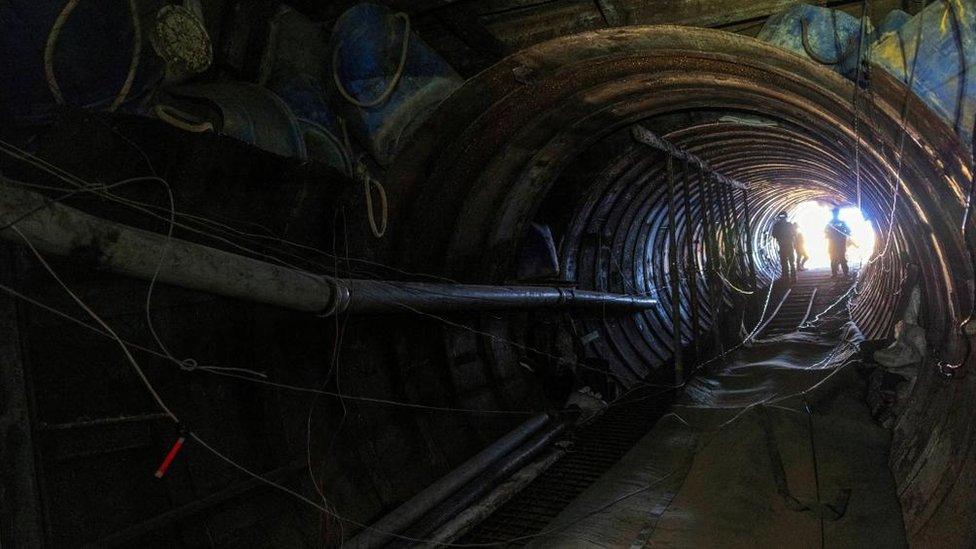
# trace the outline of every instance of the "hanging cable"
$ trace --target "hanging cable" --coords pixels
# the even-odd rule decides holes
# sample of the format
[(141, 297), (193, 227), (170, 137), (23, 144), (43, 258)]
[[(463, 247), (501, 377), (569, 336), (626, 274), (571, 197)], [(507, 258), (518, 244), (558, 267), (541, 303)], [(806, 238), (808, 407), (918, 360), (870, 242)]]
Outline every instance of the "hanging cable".
[[(801, 29), (801, 42), (805, 52), (810, 58), (819, 63), (828, 66), (837, 65), (843, 62), (850, 54), (853, 46), (849, 40), (847, 45), (843, 51), (840, 50), (839, 44), (835, 46), (835, 55), (834, 59), (829, 59), (821, 55), (811, 47), (808, 36), (809, 31), (808, 26), (809, 24), (805, 18), (800, 17)], [(830, 9), (835, 35), (837, 31), (836, 14), (836, 10)]]
[(170, 105), (160, 103), (153, 106), (153, 112), (157, 118), (178, 129), (193, 133), (201, 133), (213, 131), (214, 127), (210, 121), (192, 122), (187, 121), (192, 117), (190, 115)]
[(400, 12), (393, 15), (393, 17), (401, 19), (404, 24), (401, 51), (397, 68), (393, 76), (384, 91), (374, 99), (366, 101), (361, 101), (348, 92), (342, 83), (338, 67), (341, 43), (337, 43), (333, 51), (332, 62), (332, 77), (337, 90), (344, 99), (353, 105), (362, 108), (370, 108), (378, 106), (386, 102), (394, 92), (405, 71), (408, 57), (411, 29), (410, 17), (406, 13)]
[[(363, 184), (363, 190), (366, 202), (366, 215), (373, 235), (377, 238), (382, 238), (386, 231), (388, 223), (388, 205), (386, 192), (384, 187), (379, 181), (372, 177), (364, 163), (360, 162), (357, 167), (357, 178), (361, 180)], [(373, 200), (373, 192), (374, 188), (378, 194), (380, 202), (380, 212), (378, 223)]]
[(852, 101), (854, 138), (855, 144), (855, 166), (854, 170), (856, 190), (857, 208), (862, 211), (860, 160), (860, 131), (859, 102), (860, 92), (862, 85), (862, 72), (864, 68), (864, 43), (867, 30), (867, 24), (868, 0), (862, 0), (856, 63), (856, 68)]
[[(69, 17), (78, 4), (80, 0), (68, 0), (59, 13), (48, 34), (43, 55), (45, 75), (50, 92), (58, 105), (64, 105), (65, 101), (54, 69), (54, 56), (60, 34)], [(127, 73), (123, 84), (108, 108), (109, 112), (115, 111), (126, 99), (131, 89), (138, 67), (141, 55), (142, 40), (141, 27), (138, 15), (136, 0), (129, 0), (128, 5), (133, 27), (133, 48)]]
[(33, 244), (15, 225), (9, 228), (18, 234), (36, 258), (48, 273), (69, 296), (80, 307), (109, 334), (111, 338), (115, 340), (140, 380), (158, 406), (173, 422), (180, 424), (180, 419), (165, 403), (131, 353), (128, 347), (113, 329), (67, 286)]

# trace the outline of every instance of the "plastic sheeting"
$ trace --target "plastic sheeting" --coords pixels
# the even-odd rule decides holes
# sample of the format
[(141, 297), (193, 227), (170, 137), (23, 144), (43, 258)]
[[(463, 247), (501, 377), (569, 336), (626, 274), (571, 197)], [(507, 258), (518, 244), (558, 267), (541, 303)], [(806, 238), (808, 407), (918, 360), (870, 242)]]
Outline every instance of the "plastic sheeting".
[(859, 55), (874, 38), (874, 32), (870, 21), (863, 22), (866, 30), (863, 47), (861, 43), (862, 21), (846, 12), (807, 4), (797, 4), (769, 18), (760, 31), (757, 38), (823, 64), (850, 79), (854, 78), (858, 69)]
[(705, 375), (690, 384), (669, 415), (662, 419), (622, 460), (559, 515), (533, 544), (538, 547), (901, 547), (906, 545), (900, 507), (887, 461), (890, 436), (873, 421), (864, 400), (864, 382), (856, 370), (859, 333), (852, 324), (834, 320), (818, 332), (796, 333), (758, 342), (736, 354), (733, 361), (718, 373)]
[(870, 49), (870, 60), (906, 84), (911, 83), (911, 89), (958, 134), (967, 148), (971, 145), (973, 137), (973, 122), (976, 115), (976, 69), (972, 66), (976, 60), (976, 7), (972, 2), (963, 0), (935, 1), (912, 18), (898, 27), (896, 31), (885, 34)]

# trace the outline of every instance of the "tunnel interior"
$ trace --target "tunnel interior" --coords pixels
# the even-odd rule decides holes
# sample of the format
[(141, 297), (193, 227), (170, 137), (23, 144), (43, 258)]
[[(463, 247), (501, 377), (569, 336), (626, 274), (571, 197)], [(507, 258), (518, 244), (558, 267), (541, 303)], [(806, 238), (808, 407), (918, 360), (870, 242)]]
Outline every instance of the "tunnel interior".
[[(675, 380), (676, 347), (684, 363), (699, 364), (746, 334), (764, 303), (752, 290), (772, 288), (780, 269), (767, 234), (778, 212), (793, 212), (811, 201), (859, 209), (874, 228), (874, 253), (859, 266), (846, 307), (867, 340), (887, 339), (905, 309), (907, 297), (900, 289), (907, 278), (917, 276), (927, 337), (936, 363), (954, 364), (969, 361), (961, 330), (972, 304), (972, 266), (963, 231), (971, 171), (963, 145), (912, 95), (882, 71), (872, 72), (870, 94), (834, 73), (755, 42), (735, 40), (719, 34), (664, 27), (648, 33), (615, 29), (548, 43), (517, 54), (466, 83), (445, 105), (421, 139), (404, 153), (394, 170), (406, 207), (404, 258), (428, 266), (442, 258), (443, 272), (467, 280), (496, 282), (516, 277), (520, 248), (540, 224), (550, 229), (559, 252), (560, 276), (586, 288), (657, 296), (660, 306), (636, 315), (577, 318), (565, 329), (588, 342), (574, 357), (588, 365), (578, 381), (617, 396), (648, 380)], [(920, 486), (916, 458), (932, 445), (931, 431), (911, 421), (899, 422), (892, 444), (893, 468), (901, 483), (909, 530), (931, 527), (931, 494)], [(633, 126), (645, 127), (706, 161), (714, 170), (749, 185), (746, 192), (715, 183), (698, 170), (634, 139)], [(905, 415), (922, 414), (943, 389), (938, 365), (923, 371)], [(730, 341), (704, 344), (713, 321)], [(444, 242), (427, 256), (412, 243)], [(673, 289), (680, 293), (678, 317), (673, 315)], [(696, 319), (691, 307), (694, 298), (704, 306)], [(715, 291), (714, 271), (721, 271), (721, 290)], [(940, 498), (953, 491), (943, 484)]]
[[(22, 546), (409, 546), (417, 543), (546, 545), (550, 522), (631, 457), (655, 431), (697, 379), (715, 380), (762, 333), (789, 297), (771, 230), (780, 211), (799, 224), (811, 249), (810, 270), (828, 272), (821, 232), (832, 207), (858, 230), (850, 284), (828, 297), (804, 294), (798, 333), (831, 311), (851, 320), (859, 342), (853, 359), (858, 391), (868, 383), (872, 352), (893, 342), (917, 289), (920, 328), (929, 348), (897, 402), (879, 437), (909, 545), (968, 545), (976, 539), (974, 420), (971, 340), (976, 332), (976, 238), (971, 233), (972, 159), (961, 103), (954, 124), (898, 77), (867, 62), (854, 73), (772, 43), (721, 30), (635, 22), (577, 29), (507, 46), (452, 6), (417, 27), (451, 61), (474, 41), (477, 54), (451, 66), (435, 55), (425, 58), (419, 87), (405, 60), (426, 43), (411, 34), (410, 10), (387, 17), (403, 30), (382, 37), (402, 49), (398, 85), (417, 87), (407, 122), (351, 100), (340, 79), (369, 65), (337, 65), (344, 37), (306, 31), (217, 43), (217, 68), (199, 82), (188, 76), (162, 93), (141, 95), (144, 75), (127, 79), (139, 108), (105, 113), (102, 104), (70, 105), (77, 88), (63, 87), (70, 104), (29, 103), (33, 123), (54, 111), (47, 125), (4, 124), (0, 144), (0, 298), (1, 432), (11, 455), (0, 484), (0, 543)], [(285, 27), (305, 17), (293, 10), (239, 6), (219, 19), (238, 31), (257, 19)], [(335, 128), (286, 103), (296, 91), (342, 103)], [(136, 264), (114, 246), (134, 235), (153, 235)], [(329, 73), (288, 80), (274, 63), (328, 67)], [(546, 305), (497, 306), (498, 300), (547, 293)], [(493, 19), (500, 30), (527, 8), (507, 5)], [(474, 472), (465, 468), (505, 441), (512, 445)], [(261, 108), (246, 112), (265, 90), (275, 91)], [(197, 279), (184, 285), (177, 270), (188, 266)], [(589, 295), (603, 305), (566, 306)], [(763, 385), (744, 377), (744, 392)], [(811, 48), (804, 22), (802, 48)]]
[[(434, 154), (434, 172), (418, 185), (407, 167), (404, 187), (421, 186), (419, 201), (428, 205), (433, 193), (452, 207), (439, 223), (452, 226), (444, 272), (486, 281), (516, 277), (519, 243), (533, 223), (549, 226), (559, 250), (561, 276), (584, 287), (621, 292), (634, 291), (659, 297), (661, 307), (630, 319), (611, 319), (601, 354), (622, 360), (620, 374), (634, 380), (647, 375), (646, 357), (663, 364), (673, 354), (668, 273), (668, 178), (675, 182), (677, 264), (683, 267), (694, 254), (697, 266), (708, 263), (704, 234), (715, 234), (715, 262), (733, 269), (741, 286), (767, 286), (780, 270), (767, 235), (776, 214), (815, 201), (838, 206), (858, 206), (876, 230), (877, 251), (863, 264), (850, 308), (868, 337), (884, 337), (894, 324), (898, 308), (896, 290), (908, 264), (922, 268), (930, 338), (944, 347), (971, 300), (964, 290), (970, 261), (958, 236), (969, 169), (959, 146), (954, 157), (931, 154), (954, 142), (948, 135), (911, 128), (939, 128), (920, 105), (891, 82), (873, 82), (874, 102), (855, 114), (843, 99), (857, 93), (854, 86), (826, 70), (796, 62), (772, 49), (762, 49), (763, 63), (751, 63), (758, 51), (737, 51), (720, 36), (706, 35), (711, 51), (694, 42), (687, 52), (680, 47), (688, 31), (661, 30), (661, 43), (642, 36), (593, 35), (520, 54), (465, 86), (452, 101), (468, 103), (485, 90), (478, 85), (512, 69), (528, 67), (534, 81), (491, 92), (504, 97), (492, 106), (500, 116), (487, 118), (493, 127), (466, 126), (456, 117), (446, 125), (432, 125), (438, 135), (468, 138)], [(748, 184), (749, 226), (744, 226), (744, 192), (717, 185), (702, 191), (699, 171), (635, 141), (629, 128), (636, 123), (666, 137), (682, 148), (707, 160), (715, 170)], [(688, 311), (682, 311), (682, 338), (691, 329)], [(678, 49), (683, 57), (680, 69), (667, 70)], [(704, 268), (697, 268), (698, 286), (706, 287)], [(419, 217), (433, 231), (426, 205)], [(630, 342), (612, 340), (631, 329)], [(749, 262), (754, 263), (756, 281), (749, 280)], [(736, 286), (729, 280), (723, 298)], [(411, 149), (404, 156), (425, 158)], [(633, 47), (631, 56), (618, 50)]]

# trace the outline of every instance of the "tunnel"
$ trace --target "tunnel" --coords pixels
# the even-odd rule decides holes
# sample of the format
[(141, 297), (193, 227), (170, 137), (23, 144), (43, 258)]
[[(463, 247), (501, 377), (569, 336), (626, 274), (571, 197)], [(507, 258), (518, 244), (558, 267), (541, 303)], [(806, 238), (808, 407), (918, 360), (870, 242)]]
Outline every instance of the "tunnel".
[[(675, 327), (668, 277), (668, 174), (678, 182), (679, 217), (673, 221), (679, 243), (691, 232), (695, 254), (704, 254), (704, 232), (722, 233), (720, 209), (713, 204), (711, 225), (703, 226), (702, 204), (723, 199), (702, 194), (699, 172), (632, 138), (634, 125), (649, 129), (708, 162), (714, 170), (748, 184), (747, 203), (736, 189), (705, 190), (725, 193), (726, 216), (734, 217), (754, 264), (756, 282), (742, 278), (744, 287), (767, 287), (780, 270), (774, 254), (761, 252), (775, 215), (812, 200), (839, 205), (859, 205), (878, 234), (874, 259), (864, 266), (851, 293), (850, 314), (869, 339), (885, 338), (899, 315), (899, 285), (912, 265), (919, 270), (929, 340), (943, 362), (965, 362), (959, 331), (972, 306), (970, 257), (961, 231), (972, 177), (965, 148), (919, 101), (883, 71), (872, 73), (871, 93), (854, 112), (855, 85), (831, 71), (762, 44), (721, 33), (664, 27), (605, 31), (555, 40), (516, 54), (464, 84), (395, 165), (396, 196), (412, 214), (398, 220), (409, 240), (397, 244), (409, 266), (442, 265), (443, 274), (468, 281), (499, 282), (516, 277), (520, 246), (534, 221), (554, 227), (564, 273), (586, 288), (658, 295), (663, 307), (628, 318), (611, 317), (589, 322), (580, 331), (600, 333), (597, 353), (609, 362), (624, 389), (674, 361)], [(908, 413), (928, 417), (932, 402), (946, 398), (938, 368), (927, 369)], [(911, 461), (933, 429), (920, 423), (895, 434), (892, 458)], [(693, 336), (687, 282), (680, 283), (680, 342), (686, 348)], [(912, 505), (930, 509), (927, 497), (966, 497), (945, 484), (935, 493), (912, 494)], [(933, 418), (944, 437), (953, 430), (947, 417)], [(696, 336), (708, 333), (710, 318), (702, 318)], [(728, 299), (735, 290), (727, 288), (713, 299)], [(704, 274), (697, 270), (698, 286), (708, 288)], [(741, 225), (747, 206), (751, 215), (748, 228)], [(498, 327), (500, 337), (512, 337), (503, 327)], [(687, 191), (691, 205), (681, 205)]]
[[(880, 546), (967, 547), (976, 541), (971, 353), (976, 307), (976, 236), (972, 235), (973, 158), (961, 106), (954, 125), (891, 72), (865, 61), (851, 79), (828, 64), (752, 37), (703, 26), (618, 24), (505, 46), (450, 8), (436, 22), (471, 33), (490, 57), (429, 105), (407, 105), (420, 120), (390, 130), (378, 122), (384, 143), (351, 144), (344, 120), (340, 137), (300, 116), (291, 117), (299, 133), (273, 135), (272, 106), (254, 115), (247, 138), (235, 133), (228, 104), (246, 105), (258, 85), (217, 93), (203, 85), (178, 87), (147, 112), (98, 113), (102, 107), (66, 108), (39, 130), (14, 119), (0, 135), (1, 340), (4, 453), (0, 539), (14, 546), (348, 547), (411, 546), (687, 546), (790, 543), (836, 546), (873, 540)], [(792, 219), (810, 205), (855, 210), (872, 229), (872, 244), (841, 282), (820, 265), (785, 281), (772, 232), (780, 214)], [(908, 379), (887, 374), (874, 357), (913, 327), (928, 346)], [(275, 90), (274, 109), (292, 93), (243, 51), (227, 47), (221, 71)], [(778, 393), (762, 396), (781, 374), (804, 407), (787, 413)], [(240, 26), (261, 10), (234, 10)], [(502, 9), (501, 22), (524, 8)]]

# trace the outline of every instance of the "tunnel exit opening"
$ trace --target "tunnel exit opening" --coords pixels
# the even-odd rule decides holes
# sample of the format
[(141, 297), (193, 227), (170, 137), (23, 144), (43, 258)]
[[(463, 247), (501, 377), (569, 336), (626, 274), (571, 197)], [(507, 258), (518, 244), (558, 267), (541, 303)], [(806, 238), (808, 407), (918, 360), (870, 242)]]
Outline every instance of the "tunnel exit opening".
[[(805, 263), (806, 269), (830, 269), (830, 261), (825, 230), (832, 217), (833, 205), (822, 201), (812, 200), (798, 204), (791, 213), (790, 218), (797, 226), (798, 233), (803, 236), (806, 253), (809, 258)], [(875, 249), (876, 239), (876, 230), (872, 222), (864, 216), (863, 212), (856, 205), (839, 208), (838, 217), (847, 224), (851, 232), (847, 250), (847, 259), (852, 269), (858, 269), (870, 259)]]

